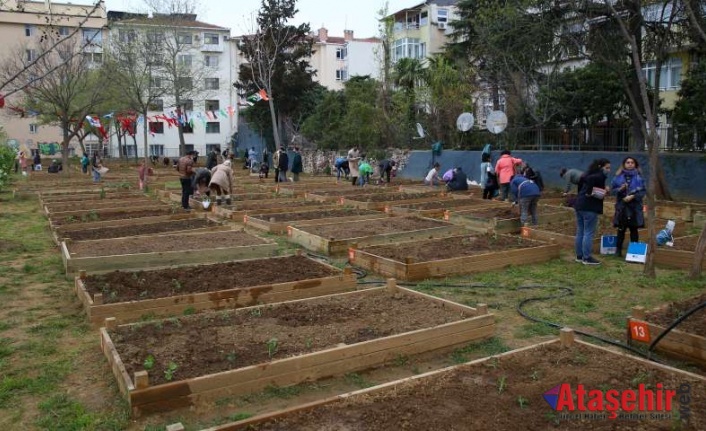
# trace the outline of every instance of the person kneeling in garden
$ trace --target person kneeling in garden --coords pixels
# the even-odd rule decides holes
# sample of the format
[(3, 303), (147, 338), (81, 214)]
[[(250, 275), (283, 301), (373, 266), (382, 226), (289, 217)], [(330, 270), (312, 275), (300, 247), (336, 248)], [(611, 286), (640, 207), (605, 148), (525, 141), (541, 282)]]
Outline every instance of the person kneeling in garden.
[(227, 205), (231, 205), (231, 193), (233, 193), (233, 187), (234, 183), (230, 160), (227, 160), (220, 164), (214, 167), (211, 171), (212, 176), (209, 184), (209, 188), (216, 193), (216, 205), (222, 205), (222, 197), (224, 198)]

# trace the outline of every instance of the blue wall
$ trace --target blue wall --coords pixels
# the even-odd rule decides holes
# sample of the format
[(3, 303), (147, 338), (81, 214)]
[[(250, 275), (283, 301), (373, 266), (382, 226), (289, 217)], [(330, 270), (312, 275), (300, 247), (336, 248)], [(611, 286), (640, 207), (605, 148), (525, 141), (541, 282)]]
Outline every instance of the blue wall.
[[(566, 184), (559, 176), (559, 171), (563, 167), (585, 170), (594, 159), (604, 157), (611, 161), (613, 173), (619, 167), (623, 159), (632, 154), (626, 153), (594, 152), (558, 152), (516, 151), (511, 154), (541, 171), (546, 188), (561, 188)], [(671, 192), (675, 198), (686, 200), (695, 200), (706, 201), (706, 156), (699, 154), (661, 154), (660, 157)], [(480, 175), (481, 151), (456, 151), (444, 150), (441, 155), (434, 158), (441, 166), (442, 174), (452, 167), (461, 166), (471, 180), (479, 181)], [(418, 178), (422, 180), (432, 165), (432, 151), (412, 151), (406, 165), (399, 175), (404, 178)], [(635, 156), (646, 178), (650, 177), (646, 153), (639, 153)], [(492, 156), (493, 164), (500, 156), (500, 151), (493, 151)]]

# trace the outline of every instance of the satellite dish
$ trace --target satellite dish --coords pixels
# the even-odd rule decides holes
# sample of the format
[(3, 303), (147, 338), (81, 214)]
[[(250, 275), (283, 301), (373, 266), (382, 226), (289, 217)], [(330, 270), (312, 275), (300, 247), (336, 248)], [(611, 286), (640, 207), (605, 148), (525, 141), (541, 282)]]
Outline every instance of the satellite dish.
[(494, 134), (498, 134), (504, 131), (507, 126), (507, 117), (504, 112), (500, 111), (491, 111), (487, 117), (486, 124), (487, 130)]
[(474, 124), (474, 117), (472, 113), (465, 112), (460, 114), (457, 120), (456, 124), (458, 130), (462, 132), (466, 132), (472, 128)]
[(416, 127), (418, 134), (420, 138), (424, 138), (425, 137), (425, 133), (423, 128), (421, 124), (420, 123), (416, 123)]

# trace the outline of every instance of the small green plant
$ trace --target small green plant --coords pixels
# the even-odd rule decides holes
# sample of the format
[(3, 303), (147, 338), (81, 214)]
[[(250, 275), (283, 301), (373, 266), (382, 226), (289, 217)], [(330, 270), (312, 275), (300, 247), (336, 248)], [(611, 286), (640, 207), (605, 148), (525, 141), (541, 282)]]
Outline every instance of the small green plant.
[(196, 313), (196, 311), (194, 307), (189, 307), (185, 309), (184, 308), (183, 315), (185, 316), (192, 315)]
[(251, 316), (256, 317), (261, 317), (262, 315), (262, 309), (260, 308), (253, 308), (250, 312)]
[(146, 297), (148, 295), (148, 291), (144, 290), (146, 291), (141, 291), (139, 295), (141, 297)]
[(145, 370), (149, 370), (153, 368), (155, 364), (155, 360), (154, 356), (150, 354), (150, 355), (146, 356), (148, 357), (144, 360), (143, 365), (143, 366)]
[(533, 381), (538, 381), (540, 377), (539, 372), (540, 371), (534, 370), (530, 376)]
[(311, 338), (307, 338), (305, 341), (305, 346), (308, 350), (309, 349), (311, 348), (313, 344), (313, 340)]
[(237, 358), (237, 353), (236, 355), (235, 351), (231, 351), (226, 354), (226, 360), (231, 364), (235, 362)]
[(180, 282), (176, 279), (172, 279), (172, 286), (173, 286), (175, 290), (181, 290), (182, 286)]
[(106, 192), (104, 188), (102, 186), (99, 194), (99, 198), (101, 199), (105, 199), (106, 196)]
[(395, 366), (402, 367), (400, 366), (404, 366), (409, 363), (409, 358), (405, 355), (398, 354), (394, 361)]
[(269, 358), (271, 358), (277, 353), (278, 349), (278, 339), (276, 338), (271, 338), (271, 339), (267, 341), (267, 350)]
[(518, 396), (518, 398), (517, 400), (519, 405), (521, 409), (523, 409), (529, 404), (529, 400), (525, 398), (522, 396)]
[(88, 220), (92, 221), (96, 221), (99, 220), (99, 216), (95, 210), (91, 210), (87, 215)]
[(174, 378), (174, 373), (178, 370), (178, 366), (175, 362), (171, 361), (170, 361), (167, 368), (164, 371), (164, 376), (165, 380), (170, 381)]
[(507, 386), (507, 382), (506, 384), (507, 377), (505, 376), (501, 376), (498, 380), (497, 385), (497, 389), (499, 394), (503, 392), (506, 388)]

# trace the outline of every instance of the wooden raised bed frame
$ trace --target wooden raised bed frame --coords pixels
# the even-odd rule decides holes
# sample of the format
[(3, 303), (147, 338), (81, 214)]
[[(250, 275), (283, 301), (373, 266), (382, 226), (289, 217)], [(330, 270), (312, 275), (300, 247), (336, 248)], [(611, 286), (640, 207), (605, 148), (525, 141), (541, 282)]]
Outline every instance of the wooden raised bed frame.
[[(62, 241), (60, 247), (63, 262), (67, 277), (75, 274), (82, 270), (94, 273), (98, 273), (119, 270), (158, 269), (177, 265), (209, 263), (215, 263), (253, 258), (274, 256), (278, 250), (278, 246), (274, 240), (263, 239), (263, 244), (243, 246), (231, 246), (200, 250), (196, 251), (189, 249), (174, 251), (86, 257), (71, 257), (66, 241)], [(84, 243), (96, 242), (96, 246), (104, 246), (108, 240), (91, 240)], [(158, 239), (160, 235), (153, 235), (143, 237)], [(189, 234), (184, 234), (185, 241)]]
[[(342, 345), (320, 351), (218, 373), (150, 387), (146, 371), (136, 372), (134, 378), (128, 375), (116, 349), (104, 327), (100, 329), (101, 347), (117, 380), (120, 391), (130, 404), (133, 415), (182, 407), (228, 396), (237, 396), (260, 390), (272, 385), (285, 386), (297, 384), (306, 381), (363, 370), (379, 365), (402, 355), (409, 355), (452, 347), (492, 337), (495, 333), (495, 319), (484, 304), (479, 304), (476, 309), (396, 286), (395, 279), (389, 279), (386, 287), (341, 294), (336, 296), (363, 294), (385, 288), (392, 294), (413, 295), (467, 313), (471, 317), (458, 321), (349, 345)], [(106, 327), (111, 328), (116, 326), (115, 319), (106, 319)]]
[[(679, 250), (664, 246), (657, 246), (654, 252), (654, 260), (655, 264), (666, 267), (684, 269), (691, 269), (694, 258), (695, 251)], [(701, 263), (702, 269), (706, 267), (706, 254)], [(680, 240), (677, 237), (675, 241)]]
[(559, 258), (561, 247), (557, 244), (546, 244), (536, 247), (501, 251), (470, 256), (463, 256), (432, 261), (416, 262), (409, 260), (402, 262), (375, 255), (365, 250), (349, 249), (348, 259), (350, 263), (372, 271), (381, 275), (407, 281), (413, 281), (422, 280), (433, 277), (443, 277), (480, 272), (491, 271), (513, 265), (521, 265), (545, 262), (552, 259)]
[[(423, 229), (419, 230), (390, 233), (353, 238), (333, 239), (335, 238), (326, 238), (313, 234), (309, 233), (302, 229), (292, 226), (287, 226), (287, 233), (289, 241), (300, 245), (309, 250), (323, 253), (331, 255), (346, 253), (349, 248), (353, 247), (357, 248), (361, 246), (386, 244), (407, 241), (412, 241), (426, 239), (441, 238), (463, 233), (465, 229), (463, 226), (450, 225)], [(337, 223), (327, 223), (328, 226)]]
[[(667, 355), (690, 362), (698, 366), (702, 369), (706, 369), (706, 338), (702, 336), (681, 331), (675, 328), (657, 343), (655, 349)], [(630, 317), (628, 317), (628, 329), (627, 333), (628, 343), (636, 343), (649, 346), (649, 342), (643, 342), (632, 339), (631, 332), (631, 323), (637, 323), (643, 325), (648, 328), (650, 340), (654, 339), (667, 328), (651, 323), (646, 320), (646, 313), (644, 307), (637, 306), (632, 308)]]
[[(446, 211), (444, 214), (444, 220), (467, 227), (468, 229), (483, 233), (490, 232), (494, 232), (500, 234), (520, 232), (521, 228), (520, 216), (505, 219), (501, 219), (496, 217), (488, 218), (475, 216), (471, 213), (479, 209), (464, 211)], [(571, 220), (574, 216), (574, 212), (568, 209), (557, 207), (557, 211), (538, 214), (540, 227), (543, 222), (552, 221), (556, 222), (566, 220)], [(540, 207), (543, 211), (547, 210), (548, 206)]]
[[(86, 272), (82, 270), (75, 280), (75, 291), (85, 310), (92, 325), (96, 327), (103, 325), (106, 319), (113, 317), (120, 324), (138, 321), (144, 316), (149, 315), (157, 317), (180, 315), (188, 308), (195, 311), (212, 310), (219, 310), (227, 308), (239, 308), (263, 304), (309, 298), (356, 290), (356, 278), (349, 267), (341, 271), (333, 267), (329, 267), (338, 270), (339, 275), (304, 280), (231, 289), (209, 292), (187, 294), (153, 299), (104, 304), (102, 294), (90, 295), (85, 287)], [(242, 264), (248, 264), (246, 259)]]
[[(386, 213), (381, 212), (376, 214), (349, 216), (304, 220), (300, 220), (291, 222), (281, 221), (283, 222), (270, 221), (266, 219), (267, 214), (263, 214), (264, 218), (257, 218), (245, 215), (242, 222), (247, 226), (251, 228), (276, 234), (282, 234), (287, 233), (288, 226), (297, 226), (301, 227), (312, 226), (334, 222), (359, 221), (390, 217)], [(291, 213), (292, 211), (287, 212)]]

